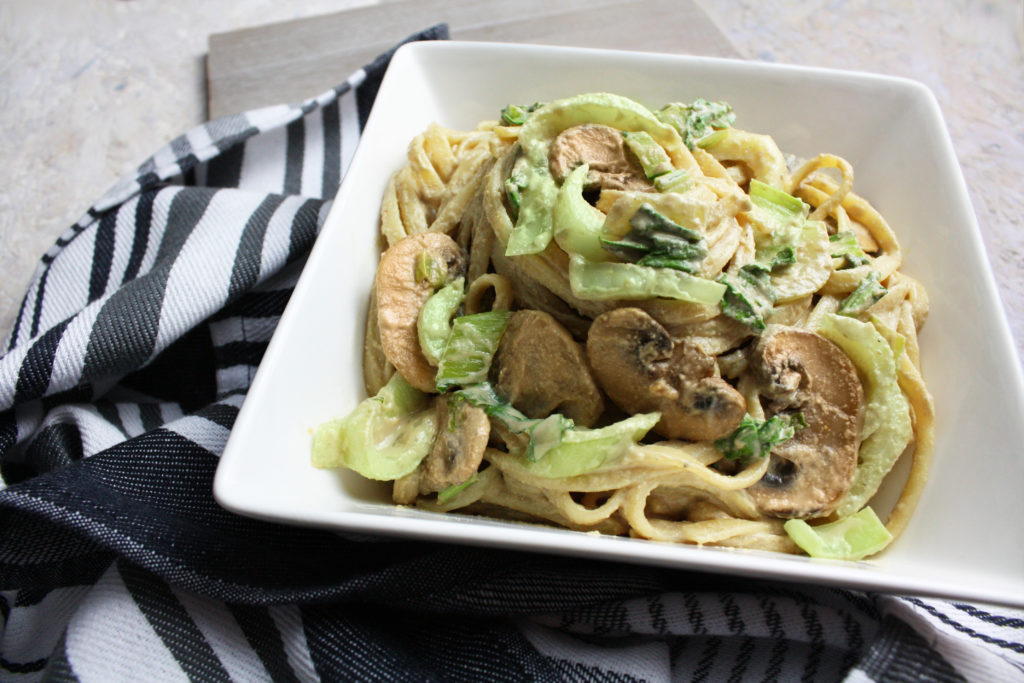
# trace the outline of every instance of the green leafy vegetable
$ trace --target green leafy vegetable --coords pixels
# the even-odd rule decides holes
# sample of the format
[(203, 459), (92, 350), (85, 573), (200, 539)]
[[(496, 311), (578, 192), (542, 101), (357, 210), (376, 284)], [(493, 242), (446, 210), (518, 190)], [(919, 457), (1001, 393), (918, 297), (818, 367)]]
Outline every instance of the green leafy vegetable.
[(828, 279), (833, 271), (833, 261), (830, 255), (829, 237), (823, 222), (807, 220), (806, 206), (799, 200), (766, 184), (751, 180), (751, 194), (757, 197), (748, 216), (759, 224), (761, 229), (755, 230), (755, 261), (770, 268), (772, 272), (772, 284), (776, 291), (776, 303), (789, 302), (817, 291)]
[(709, 305), (717, 305), (727, 289), (724, 284), (692, 275), (679, 269), (656, 268), (630, 263), (590, 262), (577, 255), (570, 257), (569, 270), (570, 287), (577, 297), (588, 300), (645, 299), (662, 297)]
[(875, 326), (857, 319), (838, 315), (826, 315), (819, 322), (815, 331), (838, 345), (856, 366), (865, 388), (865, 406), (857, 468), (852, 485), (836, 506), (836, 515), (846, 517), (860, 510), (877, 491), (882, 481), (914, 437), (909, 402), (899, 385), (898, 367), (893, 348)]
[(692, 244), (698, 244), (704, 241), (704, 237), (699, 231), (679, 225), (656, 210), (649, 203), (643, 203), (629, 220), (630, 224), (639, 236), (654, 241), (660, 238), (668, 239), (670, 243), (683, 240)]
[(503, 122), (512, 125), (523, 125), (526, 121), (531, 113), (540, 108), (543, 104), (535, 103), (532, 105), (526, 106), (511, 104), (508, 105), (501, 110), (501, 118)]
[(397, 372), (376, 395), (364, 400), (346, 417), (321, 424), (314, 433), (312, 444), (312, 464), (319, 468), (347, 467), (370, 479), (385, 481), (397, 479), (413, 471), (429, 452), (435, 438), (437, 427), (429, 396), (410, 386)]
[(608, 260), (608, 254), (602, 249), (600, 236), (605, 219), (604, 213), (589, 204), (583, 196), (583, 186), (589, 170), (588, 164), (584, 163), (574, 169), (566, 178), (559, 189), (552, 212), (553, 233), (556, 243), (569, 254), (578, 254), (591, 261), (601, 261)]
[(619, 240), (600, 239), (603, 248), (623, 260), (645, 266), (676, 269), (689, 273), (696, 273), (702, 260), (708, 255), (707, 242), (700, 232), (677, 224), (656, 210), (648, 203), (642, 203), (629, 221), (632, 230)]
[(831, 244), (831, 254), (832, 258), (840, 258), (844, 261), (837, 269), (841, 270), (868, 264), (870, 261), (859, 245), (855, 234), (851, 231), (844, 231), (831, 235), (829, 239)]
[(538, 421), (529, 429), (530, 439), (524, 457), (529, 461), (535, 461), (543, 457), (550, 451), (562, 443), (564, 435), (574, 428), (574, 421), (558, 413), (554, 413)]
[(559, 442), (532, 461), (527, 460), (525, 464), (530, 473), (549, 478), (562, 478), (575, 476), (595, 470), (611, 459), (619, 455), (646, 435), (660, 419), (661, 413), (655, 412), (637, 414), (602, 428), (596, 429), (575, 428), (563, 432)]
[(726, 286), (726, 291), (720, 302), (721, 309), (723, 314), (744, 324), (756, 331), (762, 331), (766, 328), (765, 317), (771, 313), (776, 297), (776, 293), (771, 283), (769, 268), (755, 263), (741, 266), (736, 274), (724, 273), (717, 280)]
[(418, 317), (417, 330), (420, 346), (426, 358), (433, 364), (437, 365), (451, 331), (450, 322), (464, 299), (464, 278), (459, 277), (430, 296), (421, 309)]
[(852, 292), (840, 302), (837, 312), (841, 315), (855, 317), (867, 309), (883, 297), (888, 291), (879, 281), (879, 274), (875, 271), (870, 271)]
[(423, 250), (417, 254), (414, 265), (414, 277), (417, 282), (425, 283), (434, 288), (440, 287), (446, 281), (448, 268), (444, 260), (437, 254), (429, 250)]
[(682, 193), (693, 187), (694, 182), (690, 173), (685, 169), (676, 169), (653, 178), (655, 187), (658, 191), (663, 193), (672, 192)]
[(857, 513), (834, 522), (812, 526), (803, 520), (797, 519), (787, 520), (784, 524), (784, 529), (791, 539), (811, 557), (844, 560), (859, 560), (881, 551), (892, 541), (893, 537), (870, 507), (865, 507)]
[(529, 418), (500, 397), (489, 382), (484, 381), (476, 384), (465, 386), (454, 392), (453, 396), (459, 400), (465, 400), (475, 406), (482, 408), (488, 416), (499, 421), (515, 435), (529, 431), (539, 420)]
[(599, 429), (576, 428), (572, 420), (556, 413), (541, 419), (529, 418), (501, 398), (489, 383), (482, 382), (453, 392), (456, 399), (465, 400), (483, 409), (488, 416), (501, 423), (514, 434), (528, 434), (528, 441), (522, 453), (524, 464), (533, 473), (547, 477), (567, 477), (593, 470), (631, 444), (640, 440), (660, 420), (660, 412), (638, 414)]
[(647, 177), (651, 179), (665, 174), (673, 170), (672, 162), (666, 152), (653, 138), (647, 131), (623, 131), (622, 133), (626, 145), (638, 159)]
[(802, 413), (780, 414), (771, 417), (766, 421), (759, 421), (747, 413), (732, 434), (715, 441), (715, 445), (726, 458), (744, 460), (767, 456), (774, 445), (791, 439), (797, 431), (807, 426)]
[(489, 382), (481, 382), (463, 388), (453, 393), (456, 400), (465, 400), (474, 405), (483, 409), (489, 417), (499, 422), (514, 434), (528, 434), (529, 438), (524, 454), (527, 460), (532, 461), (538, 459), (560, 443), (564, 434), (574, 428), (574, 421), (556, 412), (543, 419), (530, 418), (500, 397)]
[(511, 313), (507, 311), (492, 311), (457, 317), (453, 322), (451, 332), (439, 360), (436, 381), (437, 390), (443, 393), (453, 386), (474, 384), (484, 381), (490, 368), (491, 362)]
[(509, 176), (505, 181), (505, 190), (510, 203), (515, 209), (519, 209), (522, 199), (522, 192), (527, 187), (529, 180), (526, 169), (525, 158), (519, 157), (513, 165)]
[(449, 486), (437, 493), (437, 502), (443, 504), (448, 502), (458, 494), (470, 486), (478, 481), (478, 476), (475, 472), (470, 478), (463, 482)]
[(735, 120), (735, 116), (730, 105), (724, 102), (713, 102), (699, 98), (689, 105), (678, 103), (671, 103), (654, 113), (656, 117), (664, 123), (673, 127), (677, 130), (688, 148), (693, 149), (701, 139), (706, 137), (715, 130), (727, 128), (731, 126)]
[(780, 248), (773, 255), (769, 269), (773, 272), (785, 266), (796, 262), (796, 256), (794, 246), (787, 245)]
[(749, 194), (752, 204), (768, 212), (781, 226), (802, 220), (809, 213), (809, 206), (800, 199), (773, 186), (753, 178), (749, 185)]

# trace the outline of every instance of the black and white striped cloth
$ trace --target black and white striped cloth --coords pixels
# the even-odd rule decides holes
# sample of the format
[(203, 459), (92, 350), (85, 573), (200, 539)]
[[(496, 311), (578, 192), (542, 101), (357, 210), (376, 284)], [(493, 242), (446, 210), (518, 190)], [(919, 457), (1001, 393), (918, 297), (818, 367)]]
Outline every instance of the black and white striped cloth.
[[(232, 515), (215, 504), (211, 490), (215, 467), (243, 397), (346, 168), (389, 58), (384, 55), (333, 90), (295, 106), (277, 106), (211, 121), (172, 141), (109, 192), (43, 256), (0, 360), (0, 674), (3, 680), (135, 681), (140, 680), (617, 680), (1008, 680), (1024, 678), (1024, 613), (1006, 609), (433, 543), (349, 537), (270, 524)], [(441, 24), (412, 38), (446, 39), (448, 30)]]

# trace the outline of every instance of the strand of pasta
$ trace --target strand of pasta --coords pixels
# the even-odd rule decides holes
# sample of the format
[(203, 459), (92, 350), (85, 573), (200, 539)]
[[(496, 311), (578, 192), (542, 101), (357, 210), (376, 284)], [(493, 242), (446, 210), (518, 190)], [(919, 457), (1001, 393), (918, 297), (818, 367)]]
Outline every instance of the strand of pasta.
[(825, 168), (834, 168), (840, 172), (842, 179), (841, 183), (833, 190), (825, 201), (818, 204), (810, 215), (810, 220), (822, 220), (832, 212), (835, 207), (839, 206), (852, 189), (854, 176), (852, 167), (844, 158), (831, 154), (821, 154), (804, 162), (790, 177), (786, 191), (792, 195), (811, 174)]
[(424, 132), (414, 138), (409, 145), (406, 164), (389, 179), (382, 202), (381, 215), (381, 231), (389, 245), (408, 235), (432, 230), (450, 232), (458, 222), (477, 191), (491, 163), (513, 143), (517, 133), (509, 133), (500, 127), (483, 125), (474, 131), (463, 133), (432, 124)]
[(898, 373), (899, 385), (910, 401), (914, 425), (915, 440), (912, 449), (911, 469), (903, 489), (886, 522), (886, 527), (895, 539), (902, 533), (917, 506), (930, 473), (934, 444), (934, 406), (919, 369), (905, 352), (900, 358)]
[[(828, 294), (843, 294), (852, 291), (872, 269), (879, 274), (879, 280), (885, 280), (902, 265), (902, 251), (895, 233), (881, 215), (871, 204), (855, 193), (847, 192), (842, 198), (840, 205), (849, 215), (851, 219), (864, 226), (878, 245), (878, 255), (870, 257), (870, 264), (847, 269), (833, 271), (828, 281), (820, 292)], [(840, 189), (834, 180), (820, 174), (814, 176), (808, 183), (802, 186), (803, 196), (814, 206), (823, 193), (835, 198)]]
[(494, 293), (494, 300), (488, 310), (501, 311), (511, 310), (514, 304), (514, 294), (512, 283), (505, 277), (496, 273), (487, 273), (471, 281), (467, 287), (464, 303), (466, 315), (483, 311), (482, 302), (486, 293), (490, 291)]
[(621, 508), (623, 515), (635, 534), (653, 540), (678, 543), (682, 542), (700, 545), (719, 543), (733, 537), (763, 532), (771, 523), (735, 518), (706, 520), (694, 522), (682, 522), (654, 519), (649, 517), (646, 510), (648, 498), (657, 486), (657, 483), (639, 483), (626, 489)]

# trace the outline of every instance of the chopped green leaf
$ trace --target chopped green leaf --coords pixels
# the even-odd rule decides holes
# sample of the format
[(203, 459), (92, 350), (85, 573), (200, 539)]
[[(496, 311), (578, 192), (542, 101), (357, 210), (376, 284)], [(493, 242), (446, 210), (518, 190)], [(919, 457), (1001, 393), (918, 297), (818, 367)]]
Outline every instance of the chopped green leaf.
[(579, 254), (590, 261), (599, 261), (608, 260), (608, 255), (601, 247), (601, 231), (605, 221), (605, 214), (587, 202), (583, 195), (583, 187), (589, 168), (584, 162), (571, 171), (560, 186), (552, 211), (553, 237), (558, 245), (569, 254)]
[(875, 271), (870, 271), (850, 294), (839, 303), (837, 313), (844, 316), (855, 317), (867, 309), (883, 297), (888, 291), (879, 281), (879, 274)]
[(696, 274), (702, 261), (708, 253), (706, 240), (700, 232), (677, 224), (656, 210), (649, 203), (642, 203), (629, 221), (632, 230), (620, 240), (600, 239), (603, 248), (623, 260), (645, 266), (670, 268)]
[(450, 322), (464, 299), (464, 278), (459, 277), (430, 296), (420, 310), (417, 323), (417, 330), (420, 347), (428, 361), (437, 365), (451, 330)]
[(802, 519), (787, 520), (784, 524), (784, 529), (793, 541), (811, 557), (844, 560), (859, 560), (882, 551), (894, 538), (870, 507), (865, 507), (856, 513), (833, 522), (812, 526)]
[(579, 298), (588, 300), (647, 299), (661, 297), (709, 305), (717, 305), (726, 290), (725, 285), (681, 270), (654, 268), (631, 263), (599, 262), (588, 261), (574, 254), (569, 262), (569, 280), (572, 291)]
[(512, 125), (524, 125), (530, 114), (542, 106), (539, 102), (532, 105), (526, 106), (511, 104), (508, 105), (501, 110), (501, 118), (503, 122)]
[(655, 239), (660, 236), (675, 237), (697, 245), (705, 239), (699, 231), (678, 224), (671, 220), (647, 203), (642, 203), (630, 219), (630, 224), (637, 234), (648, 239)]
[(529, 430), (530, 438), (524, 457), (530, 461), (535, 461), (543, 457), (551, 450), (560, 444), (566, 432), (574, 429), (574, 421), (558, 413), (554, 413), (539, 421)]
[(540, 421), (526, 416), (500, 397), (489, 382), (484, 381), (476, 384), (466, 386), (454, 392), (453, 396), (459, 400), (465, 400), (475, 406), (482, 408), (488, 416), (500, 422), (514, 434), (526, 433)]
[(749, 185), (749, 195), (752, 203), (756, 206), (769, 212), (780, 225), (784, 226), (805, 218), (809, 211), (809, 206), (800, 199), (773, 186), (753, 178)]
[(518, 211), (515, 225), (508, 238), (505, 255), (515, 256), (542, 252), (550, 243), (553, 236), (552, 209), (559, 190), (548, 170), (546, 162), (541, 166), (537, 166), (524, 162), (522, 168), (525, 185), (517, 185), (522, 192), (518, 196)]
[(492, 311), (457, 317), (453, 322), (451, 332), (439, 360), (436, 381), (437, 390), (442, 393), (453, 386), (474, 384), (484, 381), (490, 368), (491, 362), (511, 313), (507, 311)]
[(439, 287), (445, 283), (448, 269), (444, 260), (437, 254), (429, 250), (424, 250), (417, 254), (414, 265), (414, 277), (416, 281), (428, 284), (434, 288)]
[(693, 186), (694, 182), (692, 177), (686, 169), (676, 169), (653, 178), (655, 187), (658, 191), (663, 193), (674, 192), (680, 193), (685, 192)]
[[(654, 253), (643, 256), (636, 263), (638, 265), (656, 268), (668, 268), (694, 274), (696, 273), (697, 268), (693, 258), (689, 258), (684, 255), (680, 257), (665, 255), (661, 253)], [(696, 260), (698, 261), (703, 258), (704, 253), (700, 251), (700, 255)]]
[(672, 162), (663, 147), (658, 144), (647, 131), (623, 131), (622, 134), (627, 147), (637, 157), (647, 177), (651, 179), (665, 174), (673, 170)]
[(530, 461), (534, 461), (542, 457), (549, 451), (561, 443), (563, 435), (574, 428), (574, 421), (556, 412), (542, 419), (529, 418), (499, 396), (490, 383), (485, 381), (459, 389), (453, 395), (456, 400), (465, 400), (478, 407), (482, 408), (489, 417), (501, 423), (513, 434), (526, 433), (530, 436), (523, 456)]
[(360, 402), (352, 412), (345, 417), (322, 424), (314, 432), (312, 443), (312, 464), (319, 468), (347, 467), (370, 479), (385, 481), (397, 479), (413, 471), (428, 453), (433, 443), (437, 428), (428, 395), (411, 386), (396, 372), (386, 385), (375, 395)]
[(651, 246), (645, 241), (638, 241), (631, 239), (625, 238), (618, 240), (611, 240), (603, 237), (599, 239), (600, 243), (605, 250), (628, 262), (635, 262), (647, 255), (651, 250)]
[(596, 429), (577, 428), (564, 431), (559, 442), (546, 450), (543, 455), (525, 463), (531, 473), (548, 478), (562, 478), (575, 476), (595, 470), (639, 441), (660, 420), (661, 412), (636, 414), (610, 425)]
[(842, 265), (838, 268), (839, 270), (851, 268), (870, 263), (870, 261), (859, 245), (855, 234), (851, 231), (839, 232), (830, 236), (831, 257), (844, 259)]
[(770, 267), (772, 273), (778, 269), (796, 262), (795, 250), (793, 246), (788, 245), (782, 247), (773, 255)]
[(768, 455), (774, 445), (791, 439), (797, 431), (807, 426), (802, 413), (780, 414), (771, 417), (766, 421), (759, 421), (747, 413), (732, 434), (715, 441), (715, 446), (727, 459), (747, 460)]
[(717, 280), (726, 286), (726, 292), (720, 302), (723, 314), (736, 320), (759, 332), (766, 328), (765, 318), (772, 310), (776, 297), (776, 293), (771, 283), (769, 267), (754, 263), (740, 267), (736, 275), (724, 272)]
[(826, 315), (818, 322), (815, 331), (838, 345), (856, 366), (865, 390), (865, 406), (857, 468), (852, 485), (836, 506), (836, 514), (842, 518), (859, 510), (874, 496), (882, 482), (914, 436), (910, 405), (899, 384), (898, 365), (890, 344), (874, 325), (854, 318), (836, 315)]
[(528, 185), (529, 180), (526, 169), (525, 157), (520, 156), (513, 165), (509, 176), (505, 181), (505, 190), (510, 203), (517, 211), (520, 206), (522, 199), (522, 193)]
[(726, 142), (730, 136), (729, 129), (720, 129), (722, 130), (717, 130), (703, 137), (696, 142), (696, 147), (703, 149), (715, 148), (720, 143)]
[(463, 482), (449, 486), (437, 493), (437, 502), (442, 504), (447, 502), (453, 498), (459, 493), (478, 481), (478, 476), (475, 472), (470, 478)]
[(727, 128), (733, 124), (735, 117), (731, 107), (726, 102), (712, 102), (699, 97), (692, 103), (688, 105), (680, 103), (670, 103), (654, 114), (662, 122), (675, 128), (679, 133), (688, 148), (693, 149), (701, 139), (710, 134), (715, 130)]
[(630, 445), (640, 440), (660, 420), (660, 412), (638, 414), (599, 429), (577, 428), (571, 420), (556, 412), (542, 419), (529, 418), (501, 398), (489, 383), (482, 382), (456, 390), (453, 395), (458, 400), (465, 400), (483, 409), (490, 418), (499, 422), (515, 434), (528, 434), (529, 439), (522, 453), (525, 466), (533, 473), (549, 478), (574, 476), (595, 469)]

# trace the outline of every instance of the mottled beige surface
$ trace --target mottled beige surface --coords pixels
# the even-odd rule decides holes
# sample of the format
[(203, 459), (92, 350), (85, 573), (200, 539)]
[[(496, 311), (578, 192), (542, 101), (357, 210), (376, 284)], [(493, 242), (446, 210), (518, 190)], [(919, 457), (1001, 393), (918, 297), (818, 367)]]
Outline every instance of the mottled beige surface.
[(6, 338), (38, 259), (71, 224), (123, 174), (128, 173), (157, 148), (205, 119), (205, 58), (208, 34), (372, 4), (376, 0), (170, 0), (0, 0), (0, 317), (0, 340)]
[[(228, 0), (5, 0), (0, 5), (0, 115), (0, 231), (0, 338), (5, 336), (39, 255), (121, 174), (129, 171), (158, 146), (202, 120), (205, 111), (203, 62), (208, 34), (368, 4), (373, 0), (232, 1)], [(967, 181), (1019, 351), (1024, 351), (1024, 114), (1024, 24), (1021, 1), (983, 2), (944, 0), (931, 3), (801, 0), (766, 3), (753, 0), (697, 0), (744, 57), (761, 60), (865, 70), (910, 77), (928, 84), (941, 104)]]

